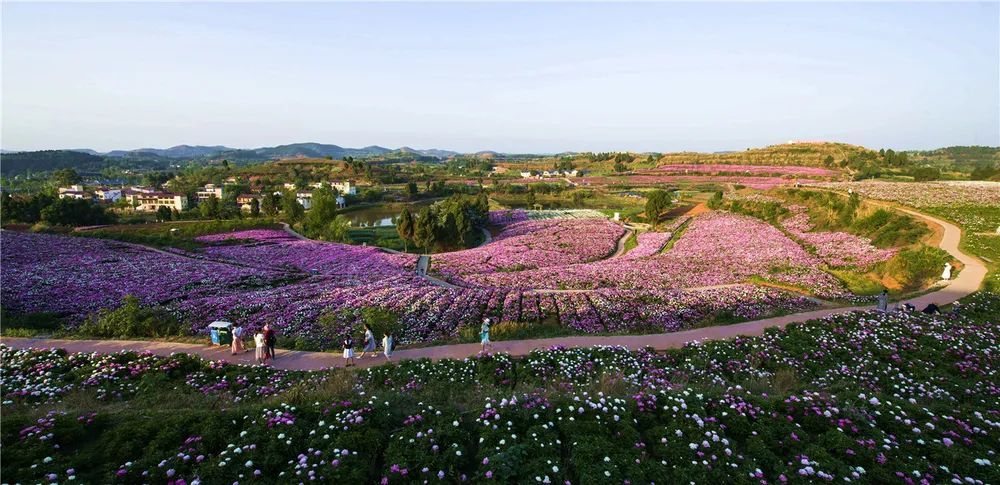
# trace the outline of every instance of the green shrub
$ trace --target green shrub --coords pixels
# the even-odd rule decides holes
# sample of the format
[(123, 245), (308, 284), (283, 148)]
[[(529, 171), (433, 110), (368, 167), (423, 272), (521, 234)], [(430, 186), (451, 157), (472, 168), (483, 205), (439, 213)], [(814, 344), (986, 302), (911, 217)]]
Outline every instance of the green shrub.
[(160, 308), (143, 307), (137, 297), (126, 295), (121, 306), (116, 309), (104, 309), (87, 319), (78, 329), (79, 333), (86, 336), (112, 338), (151, 337), (155, 338), (182, 334), (182, 324), (172, 315)]
[(938, 280), (945, 263), (951, 261), (950, 255), (941, 249), (926, 247), (902, 250), (882, 265), (881, 273), (894, 279), (899, 282), (903, 289), (911, 289), (918, 288), (926, 283)]

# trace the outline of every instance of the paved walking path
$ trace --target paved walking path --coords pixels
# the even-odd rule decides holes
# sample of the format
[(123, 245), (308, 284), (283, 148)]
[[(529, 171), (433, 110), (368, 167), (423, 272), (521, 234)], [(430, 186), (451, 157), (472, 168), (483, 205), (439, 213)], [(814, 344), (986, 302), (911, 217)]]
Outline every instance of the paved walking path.
[[(650, 347), (657, 349), (677, 348), (688, 342), (732, 338), (743, 335), (760, 335), (768, 328), (782, 328), (789, 324), (862, 310), (873, 310), (874, 305), (853, 307), (831, 308), (723, 326), (705, 327), (670, 333), (628, 336), (583, 336), (495, 342), (495, 351), (524, 355), (535, 349), (546, 348), (556, 345), (570, 347), (586, 347), (600, 345), (620, 345), (635, 349)], [(232, 357), (227, 348), (169, 342), (26, 339), (2, 337), (0, 342), (15, 348), (64, 348), (72, 352), (88, 352), (109, 353), (122, 350), (147, 351), (160, 355), (182, 352), (198, 355), (209, 359), (252, 364), (252, 353)], [(987, 272), (986, 268), (978, 259), (960, 252), (958, 245), (961, 237), (961, 229), (949, 223), (905, 208), (897, 209), (940, 225), (945, 229), (939, 246), (966, 266), (945, 288), (907, 300), (919, 310), (932, 302), (940, 306), (953, 302), (978, 290)], [(343, 366), (343, 360), (337, 353), (310, 352), (278, 350), (278, 357), (275, 361), (276, 368), (308, 370)], [(479, 343), (449, 345), (400, 350), (395, 353), (392, 360), (427, 358), (464, 358), (477, 354), (480, 350)], [(385, 363), (385, 357), (380, 356), (357, 361), (360, 368)]]

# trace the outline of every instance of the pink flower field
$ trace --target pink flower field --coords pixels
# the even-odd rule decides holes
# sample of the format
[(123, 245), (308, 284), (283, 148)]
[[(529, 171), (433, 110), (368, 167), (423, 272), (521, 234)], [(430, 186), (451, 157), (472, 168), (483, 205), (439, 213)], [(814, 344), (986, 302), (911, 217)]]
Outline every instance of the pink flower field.
[(795, 183), (795, 179), (778, 177), (752, 176), (736, 176), (722, 175), (718, 176), (704, 175), (666, 175), (647, 173), (642, 174), (619, 176), (604, 176), (582, 177), (577, 180), (582, 185), (617, 185), (640, 186), (651, 186), (667, 184), (688, 183), (702, 184), (715, 183), (733, 183), (756, 189), (765, 190), (784, 185), (789, 185)]
[(888, 260), (897, 252), (891, 249), (881, 249), (872, 245), (870, 240), (842, 232), (810, 232), (813, 227), (803, 206), (789, 206), (794, 215), (782, 221), (782, 226), (796, 238), (815, 249), (817, 255), (827, 264), (834, 267), (854, 267), (867, 268), (877, 263)]
[(604, 219), (591, 218), (587, 219), (555, 219), (522, 221), (509, 224), (491, 243), (481, 247), (433, 256), (432, 262), (434, 271), (449, 277), (460, 277), (466, 274), (517, 271), (554, 266), (560, 266), (597, 260), (613, 253), (619, 240), (626, 232), (621, 226)]
[(478, 272), (467, 272), (457, 279), (467, 285), (512, 288), (582, 289), (613, 288), (653, 290), (667, 288), (690, 288), (740, 283), (754, 277), (808, 289), (821, 297), (843, 297), (847, 293), (834, 277), (820, 269), (823, 261), (812, 255), (771, 225), (757, 219), (714, 211), (694, 218), (684, 233), (669, 252), (646, 257), (618, 258), (587, 263), (543, 267), (521, 271), (493, 271), (480, 267)]
[[(164, 306), (198, 331), (217, 318), (239, 321), (253, 330), (269, 322), (284, 335), (330, 344), (330, 334), (348, 329), (323, 329), (316, 322), (323, 312), (375, 306), (397, 311), (402, 322), (401, 342), (416, 342), (455, 337), (462, 326), (477, 326), (485, 315), (502, 322), (553, 321), (580, 332), (674, 331), (715, 313), (750, 318), (814, 307), (813, 303), (797, 294), (745, 284), (705, 290), (667, 289), (652, 282), (628, 285), (623, 284), (649, 275), (666, 255), (589, 261), (610, 255), (624, 229), (603, 219), (555, 220), (514, 222), (499, 240), (477, 250), (435, 256), (435, 266), (446, 256), (462, 259), (500, 254), (506, 261), (563, 264), (559, 267), (539, 266), (529, 271), (476, 273), (470, 279), (506, 276), (520, 283), (502, 285), (484, 284), (466, 288), (441, 288), (414, 274), (415, 255), (393, 255), (377, 249), (296, 239), (280, 231), (245, 231), (200, 238), (207, 246), (195, 252), (164, 253), (136, 245), (105, 240), (3, 231), (3, 303), (13, 314), (46, 311), (64, 315), (73, 323), (102, 308), (115, 308), (128, 293), (139, 297), (144, 304)], [(528, 290), (522, 279), (550, 269), (538, 287), (556, 284), (562, 271), (570, 281), (585, 268), (604, 268), (608, 273), (597, 291), (582, 293), (547, 293)], [(523, 257), (503, 255), (495, 246), (507, 247)], [(659, 245), (645, 237), (641, 252)]]
[(828, 177), (835, 177), (839, 175), (838, 171), (815, 167), (793, 166), (747, 165), (727, 164), (669, 164), (658, 166), (650, 171), (653, 172), (678, 173), (691, 174), (737, 174), (755, 176), (794, 176), (815, 178)]

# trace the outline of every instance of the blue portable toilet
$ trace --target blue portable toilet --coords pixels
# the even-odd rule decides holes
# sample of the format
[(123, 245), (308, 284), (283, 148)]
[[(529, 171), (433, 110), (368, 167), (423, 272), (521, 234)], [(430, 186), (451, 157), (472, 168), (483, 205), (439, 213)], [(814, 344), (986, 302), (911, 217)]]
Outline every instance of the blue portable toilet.
[(232, 323), (224, 321), (216, 321), (211, 323), (208, 327), (210, 331), (211, 342), (216, 345), (230, 345), (232, 342), (232, 333), (231, 331)]

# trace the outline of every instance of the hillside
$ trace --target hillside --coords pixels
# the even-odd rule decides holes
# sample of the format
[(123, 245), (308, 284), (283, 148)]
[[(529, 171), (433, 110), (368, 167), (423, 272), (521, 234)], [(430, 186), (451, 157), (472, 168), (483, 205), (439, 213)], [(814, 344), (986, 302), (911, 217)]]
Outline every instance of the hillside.
[(107, 161), (102, 157), (80, 152), (65, 150), (44, 150), (46, 151), (4, 153), (0, 159), (0, 171), (5, 174), (23, 173), (29, 171), (44, 171), (71, 168), (89, 170), (98, 170), (108, 165)]
[(914, 163), (936, 166), (945, 170), (951, 170), (963, 172), (968, 172), (981, 167), (1000, 167), (1000, 147), (968, 146), (956, 146), (927, 151), (913, 151), (907, 152)]
[(662, 155), (657, 165), (694, 163), (699, 164), (731, 164), (754, 165), (787, 165), (820, 167), (824, 166), (824, 160), (831, 155), (836, 162), (846, 158), (852, 154), (869, 150), (860, 146), (834, 142), (806, 143), (799, 142), (775, 145), (762, 148), (749, 148), (745, 151), (733, 152), (701, 153), (691, 152), (669, 153)]

